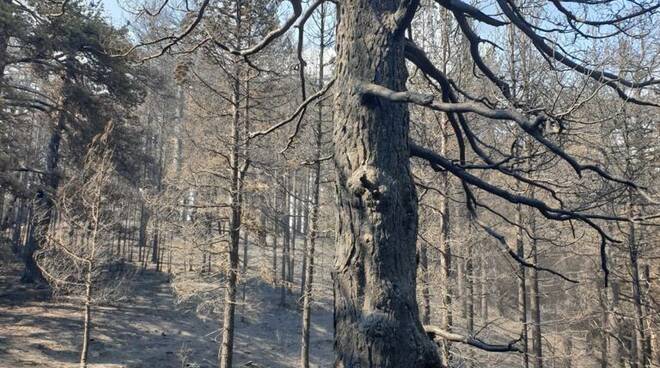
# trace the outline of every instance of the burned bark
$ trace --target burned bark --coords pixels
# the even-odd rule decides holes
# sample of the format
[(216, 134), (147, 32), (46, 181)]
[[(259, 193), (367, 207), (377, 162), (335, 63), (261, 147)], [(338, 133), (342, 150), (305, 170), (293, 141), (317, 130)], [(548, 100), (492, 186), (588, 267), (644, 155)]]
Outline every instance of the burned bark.
[(407, 77), (404, 55), (403, 29), (414, 13), (416, 6), (406, 1), (349, 0), (341, 3), (337, 41), (334, 145), (335, 143), (336, 191), (338, 205), (337, 250), (334, 280), (335, 298), (335, 367), (438, 367), (440, 362), (437, 350), (422, 328), (416, 298), (416, 272), (417, 198), (410, 170), (408, 138), (409, 128), (409, 113), (407, 105), (359, 93), (361, 83), (374, 83), (396, 91), (404, 91)]

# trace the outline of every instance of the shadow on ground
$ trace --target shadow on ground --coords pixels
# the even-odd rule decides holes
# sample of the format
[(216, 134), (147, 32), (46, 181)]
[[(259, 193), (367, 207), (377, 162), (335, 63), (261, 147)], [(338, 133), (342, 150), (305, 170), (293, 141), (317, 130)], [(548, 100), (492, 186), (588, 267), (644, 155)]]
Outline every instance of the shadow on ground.
[[(129, 287), (131, 292), (121, 301), (94, 308), (89, 360), (91, 367), (107, 367), (144, 368), (215, 367), (217, 363), (219, 325), (214, 318), (200, 318), (189, 306), (177, 304), (166, 275), (149, 270), (136, 273)], [(50, 299), (48, 289), (36, 289), (19, 283), (17, 273), (10, 267), (2, 267), (0, 278), (0, 368), (38, 367), (49, 368), (77, 367), (82, 331), (82, 316), (80, 307), (71, 301)], [(238, 309), (235, 345), (235, 366), (270, 367), (297, 367), (300, 342), (300, 314), (295, 306), (283, 307), (279, 305), (279, 290), (253, 278), (247, 286), (246, 305)], [(328, 308), (318, 307), (315, 312), (312, 334), (312, 354), (311, 361), (313, 366), (327, 366), (331, 358), (332, 316)], [(289, 295), (290, 305), (295, 305), (295, 295)]]

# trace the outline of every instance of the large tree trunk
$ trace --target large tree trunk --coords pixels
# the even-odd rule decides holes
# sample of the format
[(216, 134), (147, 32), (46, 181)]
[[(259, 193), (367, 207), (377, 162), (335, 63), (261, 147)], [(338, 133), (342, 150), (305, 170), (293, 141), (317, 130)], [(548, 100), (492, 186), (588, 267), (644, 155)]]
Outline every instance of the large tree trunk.
[(28, 233), (28, 238), (23, 253), (24, 269), (21, 281), (27, 283), (43, 280), (43, 276), (34, 259), (34, 254), (47, 240), (47, 235), (53, 213), (54, 204), (52, 198), (58, 189), (60, 180), (58, 170), (62, 137), (65, 126), (67, 110), (69, 104), (67, 98), (62, 101), (62, 110), (59, 112), (57, 124), (52, 130), (46, 153), (46, 164), (45, 189), (39, 189), (36, 195), (36, 208), (33, 208), (33, 222)]
[(403, 30), (395, 28), (393, 20), (398, 7), (406, 8), (408, 2), (400, 0), (348, 0), (341, 3), (337, 40), (337, 55), (334, 135), (336, 175), (336, 191), (338, 207), (336, 274), (334, 278), (335, 300), (335, 367), (438, 367), (440, 363), (436, 348), (424, 332), (420, 321), (416, 298), (416, 268), (417, 198), (410, 170), (408, 141), (409, 113), (406, 105), (360, 95), (357, 91), (359, 82), (375, 83), (396, 91), (404, 91), (407, 74), (404, 58)]

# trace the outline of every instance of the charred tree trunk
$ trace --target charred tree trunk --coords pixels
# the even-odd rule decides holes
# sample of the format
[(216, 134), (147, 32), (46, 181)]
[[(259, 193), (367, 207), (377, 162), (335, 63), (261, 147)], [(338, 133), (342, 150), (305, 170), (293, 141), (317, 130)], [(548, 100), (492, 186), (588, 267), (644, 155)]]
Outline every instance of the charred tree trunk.
[(396, 91), (404, 91), (407, 73), (404, 57), (403, 30), (401, 26), (414, 9), (408, 2), (392, 0), (348, 0), (341, 3), (337, 39), (334, 150), (338, 210), (336, 271), (334, 276), (335, 304), (335, 367), (438, 367), (440, 363), (436, 348), (423, 330), (419, 317), (416, 296), (416, 270), (417, 198), (409, 164), (409, 114), (407, 106), (359, 94), (360, 83), (374, 83)]
[(30, 283), (43, 280), (43, 276), (34, 259), (34, 254), (47, 240), (47, 235), (53, 213), (54, 204), (52, 198), (59, 186), (60, 179), (58, 169), (60, 158), (60, 148), (63, 134), (65, 127), (67, 110), (69, 105), (69, 101), (65, 98), (62, 103), (62, 110), (59, 112), (57, 125), (53, 128), (47, 148), (46, 157), (46, 164), (45, 189), (38, 189), (36, 196), (36, 208), (33, 207), (32, 222), (25, 247), (23, 253), (24, 269), (21, 281), (25, 283)]

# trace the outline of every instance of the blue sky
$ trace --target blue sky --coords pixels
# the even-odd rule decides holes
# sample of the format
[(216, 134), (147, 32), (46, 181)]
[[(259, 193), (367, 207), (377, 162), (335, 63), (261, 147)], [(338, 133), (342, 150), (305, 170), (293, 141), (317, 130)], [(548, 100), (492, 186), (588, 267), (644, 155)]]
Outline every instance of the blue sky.
[(111, 18), (113, 22), (119, 25), (123, 25), (125, 22), (125, 17), (122, 10), (119, 6), (116, 0), (101, 0), (104, 6), (106, 12)]

